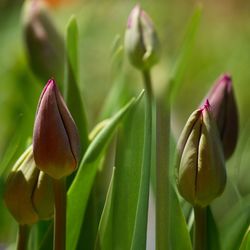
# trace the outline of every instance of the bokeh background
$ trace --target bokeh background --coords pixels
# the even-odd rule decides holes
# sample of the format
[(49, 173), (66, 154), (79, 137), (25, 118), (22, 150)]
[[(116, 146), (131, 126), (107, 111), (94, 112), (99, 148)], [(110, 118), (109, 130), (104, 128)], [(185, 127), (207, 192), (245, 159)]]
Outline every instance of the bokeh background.
[[(232, 76), (240, 117), (240, 134), (236, 151), (228, 163), (228, 171), (229, 179), (226, 191), (221, 199), (215, 202), (213, 207), (215, 215), (222, 220), (226, 211), (239, 202), (242, 197), (247, 197), (250, 193), (250, 113), (249, 109), (250, 101), (250, 14), (250, 1), (243, 0), (195, 1), (145, 0), (139, 2), (153, 19), (161, 42), (161, 49), (162, 53), (160, 62), (153, 70), (154, 90), (160, 92), (168, 82), (174, 63), (180, 52), (188, 24), (197, 4), (202, 4), (202, 15), (195, 41), (187, 63), (185, 67), (181, 84), (172, 107), (172, 123), (173, 133), (177, 138), (188, 116), (200, 103), (212, 84), (221, 73), (228, 71)], [(123, 81), (130, 93), (138, 93), (142, 87), (140, 76), (136, 70), (130, 66), (125, 56), (121, 67), (114, 69), (112, 62), (112, 48), (114, 43), (120, 37), (122, 45), (128, 14), (137, 1), (119, 0), (92, 1), (88, 0), (70, 1), (48, 1), (50, 14), (60, 33), (65, 37), (65, 27), (71, 15), (75, 14), (79, 25), (80, 69), (80, 86), (86, 107), (90, 130), (98, 122), (107, 98), (117, 80)], [(30, 142), (31, 137), (36, 106), (40, 92), (45, 83), (38, 78), (32, 73), (28, 64), (23, 36), (23, 15), (22, 8), (23, 2), (19, 0), (0, 0), (0, 169), (3, 174), (0, 180), (0, 246), (11, 244), (15, 238), (15, 223), (4, 206), (2, 196), (4, 188), (4, 182), (8, 171), (22, 151)], [(249, 213), (246, 220), (250, 221)]]

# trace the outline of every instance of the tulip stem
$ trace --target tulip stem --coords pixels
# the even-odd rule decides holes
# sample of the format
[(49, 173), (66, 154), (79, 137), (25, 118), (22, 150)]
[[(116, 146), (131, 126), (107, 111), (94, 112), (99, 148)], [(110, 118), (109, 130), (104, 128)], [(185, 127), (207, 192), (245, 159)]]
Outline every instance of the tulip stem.
[(27, 225), (19, 225), (18, 237), (17, 246), (17, 250), (26, 250), (27, 248), (29, 236), (29, 226)]
[(195, 221), (194, 240), (194, 250), (206, 250), (207, 248), (207, 209), (206, 207), (204, 208), (197, 206), (195, 207), (194, 208)]
[(55, 198), (54, 219), (54, 250), (65, 250), (66, 234), (66, 178), (62, 178), (58, 180), (54, 179), (54, 194)]

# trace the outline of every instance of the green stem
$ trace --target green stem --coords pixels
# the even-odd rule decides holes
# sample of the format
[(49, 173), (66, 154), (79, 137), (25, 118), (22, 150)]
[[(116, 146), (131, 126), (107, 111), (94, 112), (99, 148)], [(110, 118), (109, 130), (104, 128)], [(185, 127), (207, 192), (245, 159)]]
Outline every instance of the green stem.
[(145, 108), (145, 134), (144, 136), (145, 140), (144, 144), (143, 161), (142, 165), (139, 191), (138, 204), (136, 214), (135, 229), (134, 229), (132, 246), (131, 249), (134, 250), (142, 250), (146, 249), (147, 222), (148, 214), (149, 187), (150, 180), (151, 158), (152, 133), (152, 116), (153, 96), (151, 83), (151, 79), (149, 71), (143, 71), (143, 75), (145, 90), (146, 97)]
[(157, 122), (156, 129), (157, 127), (156, 143), (156, 250), (164, 250), (170, 248), (169, 241), (169, 223), (170, 219), (169, 212), (169, 201), (170, 203), (169, 194), (169, 145), (170, 117), (170, 113), (169, 102), (166, 106), (161, 99), (157, 101)]
[(27, 225), (19, 225), (18, 237), (17, 246), (17, 250), (26, 250), (27, 248), (29, 236), (29, 226)]
[(54, 193), (55, 197), (54, 222), (54, 250), (65, 250), (66, 234), (66, 184), (65, 180), (67, 179), (63, 178), (58, 180), (54, 179)]
[(207, 248), (207, 209), (206, 207), (204, 208), (196, 206), (195, 208), (194, 206), (195, 222), (194, 241), (194, 245), (193, 249), (196, 250), (206, 250)]

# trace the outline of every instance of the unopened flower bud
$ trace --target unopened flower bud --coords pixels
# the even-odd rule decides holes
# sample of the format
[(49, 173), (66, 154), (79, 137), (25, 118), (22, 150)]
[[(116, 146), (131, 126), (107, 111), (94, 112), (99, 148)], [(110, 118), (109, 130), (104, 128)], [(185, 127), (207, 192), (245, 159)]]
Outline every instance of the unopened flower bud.
[(227, 159), (231, 156), (234, 151), (236, 147), (238, 135), (238, 111), (232, 84), (232, 80), (230, 76), (226, 74), (221, 75), (212, 88), (206, 98), (208, 99), (211, 105), (211, 110), (214, 118), (217, 124), (220, 136), (223, 146), (224, 153), (225, 155), (225, 159)]
[(125, 48), (128, 54), (130, 60), (133, 65), (138, 68), (142, 70), (148, 69), (152, 67), (159, 59), (159, 42), (153, 23), (147, 13), (141, 9), (139, 5), (136, 5), (131, 12), (129, 16), (128, 21), (127, 28), (125, 36)]
[[(39, 220), (48, 219), (52, 217), (53, 215), (54, 199), (52, 181), (50, 177), (42, 172), (37, 168), (33, 157), (32, 146), (26, 150), (16, 163), (7, 179), (5, 192), (4, 194), (4, 198), (6, 205), (13, 216), (19, 224), (34, 224)], [(39, 176), (43, 176), (42, 178)]]
[(64, 42), (62, 36), (59, 34), (47, 12), (46, 7), (43, 2), (45, 1), (37, 0), (35, 1), (26, 1), (24, 8), (24, 36), (28, 59), (30, 67), (35, 75), (44, 81), (46, 81), (50, 75), (61, 81), (63, 77), (64, 57)]
[(54, 208), (54, 198), (53, 183), (51, 178), (46, 174), (42, 171), (39, 171), (39, 175), (37, 179), (36, 187), (34, 191), (32, 199), (35, 210), (37, 213), (39, 217), (39, 219), (44, 220), (51, 218), (53, 216)]
[(34, 158), (38, 168), (50, 176), (55, 179), (59, 179), (72, 173), (77, 167), (79, 157), (80, 143), (79, 135), (74, 121), (56, 85), (55, 81), (51, 78), (47, 83), (40, 97), (37, 110), (34, 127), (33, 144)]
[(199, 206), (203, 207), (209, 204), (223, 192), (226, 182), (226, 173), (223, 153), (217, 128), (210, 111), (210, 106), (208, 100), (203, 107), (193, 112), (189, 118), (183, 130), (178, 143), (177, 183), (180, 194), (189, 202), (194, 206)]

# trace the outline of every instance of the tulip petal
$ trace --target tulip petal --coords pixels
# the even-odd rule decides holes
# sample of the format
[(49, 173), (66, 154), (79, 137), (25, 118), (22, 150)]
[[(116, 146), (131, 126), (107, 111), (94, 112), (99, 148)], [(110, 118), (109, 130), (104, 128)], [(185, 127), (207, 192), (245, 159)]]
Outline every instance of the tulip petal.
[(60, 96), (54, 80), (50, 80), (43, 91), (39, 102), (34, 128), (34, 158), (38, 168), (54, 178), (58, 179), (66, 175), (68, 175), (76, 169), (79, 140), (77, 137), (77, 130), (71, 117), (65, 105)]

